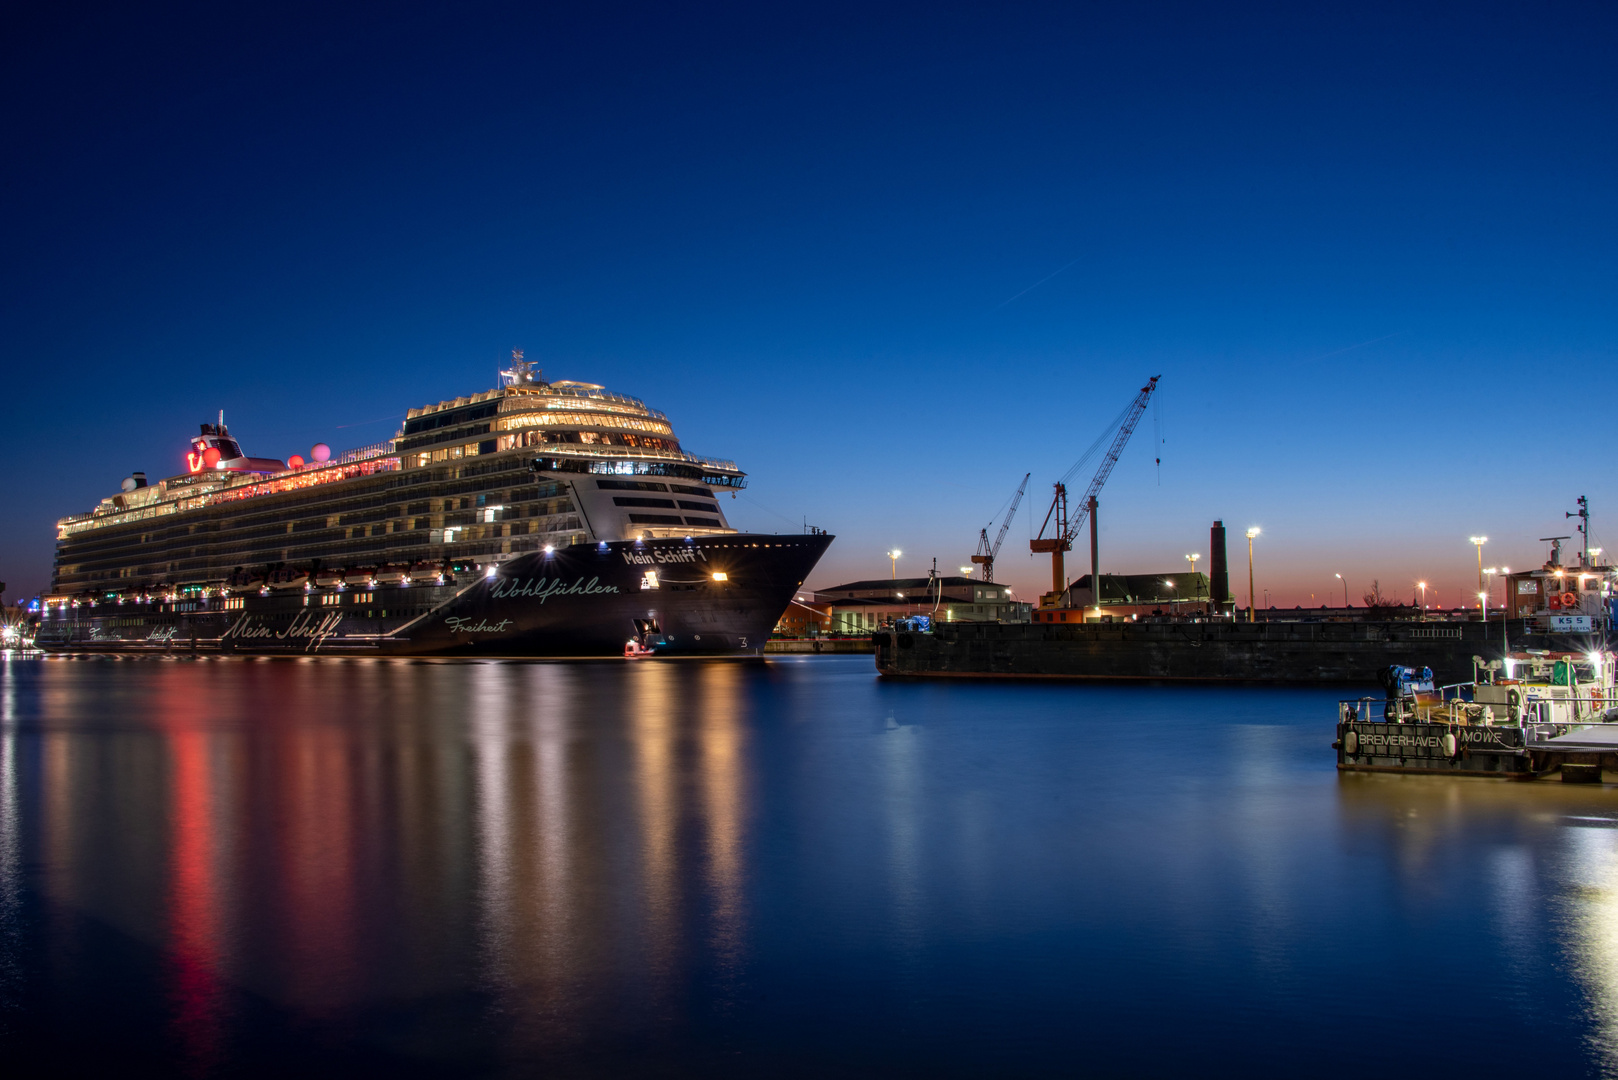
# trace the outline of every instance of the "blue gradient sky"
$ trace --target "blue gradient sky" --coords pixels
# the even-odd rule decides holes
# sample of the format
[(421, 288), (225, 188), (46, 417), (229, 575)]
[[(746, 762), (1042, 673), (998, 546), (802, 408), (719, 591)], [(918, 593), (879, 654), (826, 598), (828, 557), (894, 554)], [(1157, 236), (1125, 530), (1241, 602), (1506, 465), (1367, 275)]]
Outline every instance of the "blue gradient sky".
[[(964, 565), (980, 528), (1031, 470), (1029, 508), (1042, 515), (1049, 489), (1148, 375), (1162, 374), (1161, 394), (1103, 494), (1103, 568), (1121, 573), (1181, 569), (1214, 518), (1261, 527), (1259, 584), (1279, 604), (1318, 602), (1344, 573), (1356, 601), (1372, 578), (1403, 592), (1425, 577), (1445, 604), (1476, 588), (1471, 534), (1489, 534), (1488, 563), (1533, 564), (1579, 493), (1591, 497), (1597, 534), (1618, 550), (1610, 411), (1618, 256), (1618, 9), (1611, 5), (1181, 5), (914, 7), (807, 5), (368, 6), (95, 8), (76, 4), (26, 12), (0, 42), (4, 198), (0, 329), (6, 426), (0, 569), (11, 599), (47, 586), (55, 518), (88, 509), (132, 470), (178, 472), (188, 436), (220, 407), (250, 453), (280, 456), (383, 439), (406, 408), (491, 386), (499, 358), (520, 345), (552, 376), (601, 382), (669, 412), (688, 450), (738, 459), (752, 485), (729, 509), (737, 526), (772, 531), (811, 522), (840, 536), (810, 584), (888, 573), (887, 548), (904, 549), (900, 572)], [(1018, 519), (999, 574), (1030, 598), (1049, 583)]]

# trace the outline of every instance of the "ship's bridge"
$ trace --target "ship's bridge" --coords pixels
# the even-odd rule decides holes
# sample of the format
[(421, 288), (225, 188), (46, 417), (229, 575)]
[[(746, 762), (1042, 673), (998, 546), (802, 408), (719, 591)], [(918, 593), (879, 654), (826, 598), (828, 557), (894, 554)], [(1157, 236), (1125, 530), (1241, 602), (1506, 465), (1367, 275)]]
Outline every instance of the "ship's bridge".
[(745, 487), (745, 476), (733, 462), (690, 455), (681, 446), (666, 415), (637, 398), (614, 393), (599, 384), (568, 380), (544, 381), (535, 368), (517, 357), (497, 389), (410, 411), (397, 441), (407, 469), (465, 457), (522, 452), (531, 455), (532, 470), (543, 479), (565, 486), (573, 496), (592, 541), (641, 538), (732, 533), (719, 500), (721, 493)]

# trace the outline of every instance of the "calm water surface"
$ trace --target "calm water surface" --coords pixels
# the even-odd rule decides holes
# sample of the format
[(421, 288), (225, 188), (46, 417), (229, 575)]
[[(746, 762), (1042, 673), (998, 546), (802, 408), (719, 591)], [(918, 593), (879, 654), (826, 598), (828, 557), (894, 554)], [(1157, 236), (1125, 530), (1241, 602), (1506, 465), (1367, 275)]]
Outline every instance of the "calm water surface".
[(393, 1075), (917, 1075), (1466, 1072), (1470, 1075), (1603, 1075), (1618, 1067), (1618, 807), (1613, 788), (1336, 774), (1330, 749), (1334, 690), (883, 682), (865, 656), (742, 662), (465, 663), (0, 659), (0, 1050), (5, 1061), (68, 1074), (157, 1065), (179, 1075), (332, 1075), (384, 1069)]

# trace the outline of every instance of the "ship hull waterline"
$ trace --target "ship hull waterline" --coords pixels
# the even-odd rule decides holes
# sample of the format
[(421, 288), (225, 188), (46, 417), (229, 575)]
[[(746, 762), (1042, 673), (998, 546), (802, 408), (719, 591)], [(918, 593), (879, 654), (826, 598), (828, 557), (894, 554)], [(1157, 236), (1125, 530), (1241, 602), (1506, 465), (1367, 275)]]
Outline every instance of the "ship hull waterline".
[(622, 656), (627, 641), (638, 640), (656, 655), (759, 655), (780, 616), (834, 537), (827, 535), (729, 534), (687, 540), (670, 538), (579, 545), (518, 556), (472, 578), (348, 588), (269, 591), (239, 590), (227, 596), (140, 604), (108, 602), (64, 610), (43, 622), (35, 644), (46, 652), (198, 653), (305, 656), (312, 655), (547, 657)]

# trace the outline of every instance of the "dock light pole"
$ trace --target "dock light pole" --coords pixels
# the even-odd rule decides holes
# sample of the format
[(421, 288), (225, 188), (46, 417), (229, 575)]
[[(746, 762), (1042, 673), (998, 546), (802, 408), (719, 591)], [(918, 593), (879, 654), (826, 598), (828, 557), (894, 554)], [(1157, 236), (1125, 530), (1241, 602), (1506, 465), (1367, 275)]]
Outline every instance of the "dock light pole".
[(1200, 553), (1190, 553), (1185, 556), (1191, 566), (1191, 572), (1193, 575), (1193, 581), (1194, 589), (1193, 602), (1197, 599), (1196, 593), (1199, 591), (1196, 587), (1196, 562), (1200, 557)]
[(1345, 609), (1350, 606), (1348, 598), (1348, 586), (1346, 581), (1340, 573), (1336, 573), (1334, 576), (1343, 583), (1345, 599)]
[(1253, 557), (1253, 540), (1261, 532), (1260, 528), (1255, 526), (1246, 530), (1246, 536), (1248, 541), (1249, 557), (1249, 603), (1248, 607), (1249, 623), (1254, 623), (1254, 580)]
[(891, 562), (892, 575), (892, 579), (896, 581), (896, 560), (902, 553), (899, 549), (894, 549), (887, 552)]
[(1421, 598), (1420, 602), (1422, 614), (1421, 619), (1425, 622), (1425, 615), (1427, 608), (1425, 598), (1425, 592), (1427, 584), (1424, 580), (1417, 583)]
[(1505, 578), (1505, 592), (1502, 605), (1502, 657), (1509, 656), (1509, 617), (1512, 605), (1510, 589), (1509, 567), (1501, 566), (1500, 571)]
[(1482, 547), (1489, 539), (1485, 536), (1476, 536), (1468, 538), (1475, 546), (1477, 550), (1478, 582), (1478, 589), (1481, 594), (1485, 590), (1482, 560), (1481, 555)]

